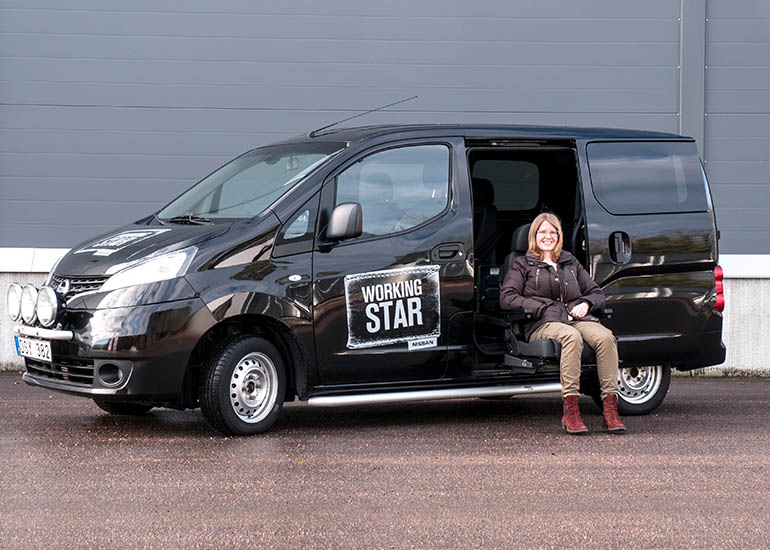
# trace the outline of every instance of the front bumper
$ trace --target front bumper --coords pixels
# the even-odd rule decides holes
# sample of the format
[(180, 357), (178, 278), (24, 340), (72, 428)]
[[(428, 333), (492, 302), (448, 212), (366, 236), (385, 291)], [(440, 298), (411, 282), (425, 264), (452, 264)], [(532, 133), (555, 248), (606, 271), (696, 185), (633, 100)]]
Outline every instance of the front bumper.
[(64, 330), (53, 330), (19, 325), (13, 331), (26, 338), (50, 340), (52, 362), (46, 362), (25, 358), (26, 371), (22, 379), (28, 384), (80, 396), (111, 396), (114, 400), (137, 401), (156, 403), (175, 403), (180, 401), (186, 368), (195, 345), (216, 320), (199, 297), (156, 304), (93, 310), (80, 310), (68, 311), (64, 323)]
[(14, 333), (21, 336), (38, 338), (48, 340), (65, 341), (69, 341), (73, 340), (74, 336), (73, 332), (68, 330), (63, 330), (47, 329), (39, 327), (34, 327), (22, 325), (16, 325), (14, 328)]
[(117, 395), (118, 389), (103, 388), (95, 387), (76, 386), (69, 383), (59, 382), (52, 379), (34, 376), (28, 372), (24, 372), (22, 376), (22, 380), (29, 385), (41, 387), (74, 395), (93, 396), (104, 396)]

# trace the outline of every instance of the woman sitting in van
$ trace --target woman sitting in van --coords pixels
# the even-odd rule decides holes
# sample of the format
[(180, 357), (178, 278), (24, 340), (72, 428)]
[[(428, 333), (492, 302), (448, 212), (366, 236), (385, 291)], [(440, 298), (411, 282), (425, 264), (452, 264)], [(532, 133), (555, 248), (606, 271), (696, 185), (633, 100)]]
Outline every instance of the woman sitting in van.
[(611, 331), (602, 325), (589, 312), (604, 305), (604, 293), (572, 254), (562, 250), (563, 240), (561, 224), (557, 216), (551, 213), (542, 213), (535, 218), (529, 230), (527, 254), (513, 259), (501, 287), (500, 304), (503, 309), (527, 308), (532, 310), (532, 320), (525, 327), (525, 336), (530, 342), (540, 339), (552, 339), (561, 344), (560, 374), (564, 404), (562, 427), (570, 434), (583, 434), (589, 432), (580, 416), (578, 401), (582, 351), (585, 341), (596, 351), (604, 420), (610, 433), (623, 433), (625, 429), (617, 411), (617, 385), (618, 357), (616, 341)]

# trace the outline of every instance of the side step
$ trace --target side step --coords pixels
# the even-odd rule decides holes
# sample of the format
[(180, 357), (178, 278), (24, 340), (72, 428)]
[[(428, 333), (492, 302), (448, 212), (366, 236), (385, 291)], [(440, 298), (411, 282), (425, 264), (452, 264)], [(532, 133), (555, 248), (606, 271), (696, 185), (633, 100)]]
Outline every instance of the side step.
[(557, 382), (550, 383), (528, 384), (501, 386), (462, 388), (416, 391), (409, 391), (382, 393), (312, 397), (308, 399), (308, 405), (319, 407), (330, 407), (356, 405), (427, 401), (450, 399), (461, 399), (479, 397), (506, 397), (523, 394), (532, 394), (561, 392), (561, 384)]

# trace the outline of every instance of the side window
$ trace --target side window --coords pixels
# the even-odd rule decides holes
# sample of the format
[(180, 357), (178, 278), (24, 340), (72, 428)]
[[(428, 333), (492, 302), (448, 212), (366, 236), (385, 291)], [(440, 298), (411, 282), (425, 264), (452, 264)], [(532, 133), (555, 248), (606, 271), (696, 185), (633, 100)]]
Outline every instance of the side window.
[(449, 148), (445, 145), (420, 145), (391, 149), (366, 156), (337, 176), (335, 205), (346, 202), (357, 202), (362, 206), (363, 238), (384, 235), (405, 230), (418, 225), (439, 214), (447, 205), (449, 185)]
[(285, 241), (295, 241), (309, 235), (311, 214), (309, 209), (305, 208), (292, 220), (287, 225), (282, 236)]
[(522, 211), (532, 209), (537, 205), (539, 197), (540, 174), (537, 165), (532, 162), (519, 160), (498, 158), (500, 159), (479, 159), (473, 166), (472, 179), (485, 179), (492, 183), (494, 191), (494, 204), (498, 210)]
[(316, 220), (319, 204), (320, 193), (317, 193), (314, 197), (309, 200), (296, 212), (291, 217), (283, 226), (279, 232), (273, 250), (273, 257), (278, 257), (305, 252), (312, 250), (315, 232)]
[(707, 211), (707, 203), (697, 151), (693, 142), (599, 142), (589, 144), (587, 148), (592, 187), (595, 197), (606, 210), (613, 214), (639, 214)]

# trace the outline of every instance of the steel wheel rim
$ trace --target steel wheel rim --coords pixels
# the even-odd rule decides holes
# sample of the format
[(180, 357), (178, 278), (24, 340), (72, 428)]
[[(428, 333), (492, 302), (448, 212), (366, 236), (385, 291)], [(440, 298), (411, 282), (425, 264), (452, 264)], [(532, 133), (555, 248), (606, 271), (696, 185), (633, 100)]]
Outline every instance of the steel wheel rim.
[(273, 362), (265, 353), (253, 352), (240, 359), (233, 371), (230, 382), (229, 391), (230, 402), (233, 410), (240, 420), (247, 423), (256, 423), (262, 421), (271, 411), (276, 401), (278, 390), (278, 372)]
[(646, 367), (629, 367), (619, 369), (618, 376), (618, 388), (620, 396), (624, 401), (630, 404), (642, 404), (647, 402), (655, 396), (661, 384), (663, 376), (663, 366), (648, 366)]

